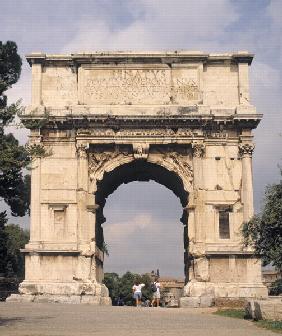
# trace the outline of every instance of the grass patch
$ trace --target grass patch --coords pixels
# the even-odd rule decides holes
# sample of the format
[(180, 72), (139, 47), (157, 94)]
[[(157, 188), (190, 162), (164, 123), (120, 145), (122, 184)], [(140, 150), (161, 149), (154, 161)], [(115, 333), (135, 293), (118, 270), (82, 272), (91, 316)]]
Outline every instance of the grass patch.
[[(277, 333), (282, 334), (282, 321), (281, 321), (261, 320), (257, 321), (253, 322), (259, 327), (267, 329)], [(234, 318), (243, 319), (245, 318), (245, 311), (242, 309), (220, 309), (213, 313), (216, 315)]]
[(256, 325), (263, 328), (270, 330), (277, 333), (282, 334), (282, 321), (275, 321), (265, 320), (262, 320), (255, 322)]
[(245, 313), (246, 312), (242, 309), (219, 309), (219, 310), (214, 313), (214, 314), (222, 316), (236, 318), (240, 319), (244, 319)]

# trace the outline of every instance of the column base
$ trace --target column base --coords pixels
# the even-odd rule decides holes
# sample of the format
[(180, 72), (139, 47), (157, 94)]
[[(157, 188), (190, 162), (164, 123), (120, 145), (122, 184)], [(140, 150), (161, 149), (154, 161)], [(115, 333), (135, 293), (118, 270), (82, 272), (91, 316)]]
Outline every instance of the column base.
[(184, 297), (180, 299), (180, 306), (195, 307), (209, 307), (213, 305), (218, 301), (219, 302), (224, 299), (229, 302), (233, 300), (237, 301), (241, 299), (255, 298), (260, 299), (268, 297), (268, 292), (267, 287), (260, 283), (223, 283), (201, 282), (191, 280), (184, 288)]
[(217, 298), (265, 298), (268, 296), (268, 292), (267, 287), (260, 283), (223, 283), (201, 282), (191, 280), (184, 288), (184, 296), (192, 297), (211, 296)]
[(5, 300), (8, 302), (19, 302), (62, 303), (79, 304), (81, 303), (97, 305), (112, 305), (111, 300), (109, 296), (107, 287), (105, 285), (94, 282), (55, 282), (23, 281), (19, 287), (20, 294), (13, 294)]
[(181, 297), (179, 301), (179, 307), (182, 308), (206, 308), (211, 307), (215, 305), (215, 301), (214, 297), (210, 296), (202, 296), (200, 297)]

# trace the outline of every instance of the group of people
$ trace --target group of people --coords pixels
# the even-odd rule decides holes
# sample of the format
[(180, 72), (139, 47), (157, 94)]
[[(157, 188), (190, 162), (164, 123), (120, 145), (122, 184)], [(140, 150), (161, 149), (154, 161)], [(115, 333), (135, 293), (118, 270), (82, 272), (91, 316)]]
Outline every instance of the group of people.
[[(160, 299), (161, 295), (160, 290), (161, 284), (160, 286), (159, 280), (157, 277), (154, 282), (151, 283), (151, 289), (153, 293), (153, 297), (151, 303), (147, 301), (147, 305), (150, 306), (150, 304), (153, 308), (154, 306), (159, 307), (160, 303)], [(135, 281), (135, 282), (132, 288), (133, 294), (133, 298), (135, 299), (136, 303), (136, 307), (141, 307), (142, 299), (142, 288), (145, 287), (145, 284)]]

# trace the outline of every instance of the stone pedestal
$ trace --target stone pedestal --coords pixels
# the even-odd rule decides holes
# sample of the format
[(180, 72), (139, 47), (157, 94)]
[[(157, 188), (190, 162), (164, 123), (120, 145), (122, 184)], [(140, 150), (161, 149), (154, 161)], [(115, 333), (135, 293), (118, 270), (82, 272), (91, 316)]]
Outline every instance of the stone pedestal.
[(23, 281), (20, 285), (19, 290), (20, 294), (13, 294), (5, 301), (10, 302), (35, 302), (44, 303), (48, 302), (53, 303), (70, 303), (75, 304), (82, 303), (98, 305), (111, 305), (111, 300), (109, 297), (108, 289), (105, 285), (90, 281), (56, 282), (37, 281)]

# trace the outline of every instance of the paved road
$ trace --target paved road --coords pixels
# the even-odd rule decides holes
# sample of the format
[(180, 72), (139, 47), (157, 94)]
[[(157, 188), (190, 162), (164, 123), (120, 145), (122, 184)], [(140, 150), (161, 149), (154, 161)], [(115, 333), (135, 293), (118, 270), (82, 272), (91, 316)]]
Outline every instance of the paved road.
[(185, 309), (149, 308), (121, 307), (104, 307), (84, 305), (45, 304), (35, 303), (0, 303), (0, 336), (88, 336), (92, 335), (111, 336), (148, 336), (152, 335), (185, 336), (262, 336), (278, 335), (271, 332), (258, 328), (252, 323), (248, 321), (222, 317), (211, 314), (211, 310)]

